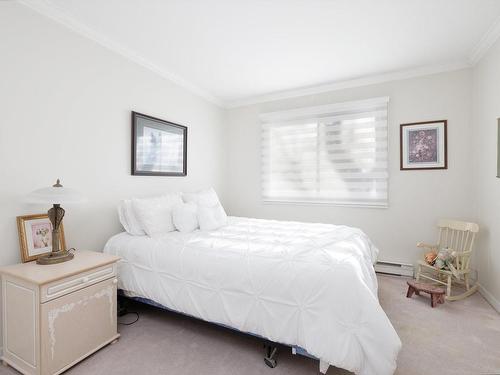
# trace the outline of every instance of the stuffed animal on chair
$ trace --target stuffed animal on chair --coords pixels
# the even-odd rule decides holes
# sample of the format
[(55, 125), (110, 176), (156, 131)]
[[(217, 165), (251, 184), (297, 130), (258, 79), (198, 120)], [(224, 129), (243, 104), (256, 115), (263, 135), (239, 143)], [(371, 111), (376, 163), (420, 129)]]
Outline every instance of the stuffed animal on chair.
[(437, 253), (434, 251), (432, 251), (425, 254), (424, 253), (424, 258), (426, 262), (430, 265), (434, 265), (434, 263), (437, 257)]
[(456, 252), (448, 248), (441, 248), (437, 254), (437, 255), (434, 262), (434, 267), (438, 268), (439, 269), (448, 269), (457, 277), (458, 277), (458, 273), (457, 273), (453, 263), (456, 257)]

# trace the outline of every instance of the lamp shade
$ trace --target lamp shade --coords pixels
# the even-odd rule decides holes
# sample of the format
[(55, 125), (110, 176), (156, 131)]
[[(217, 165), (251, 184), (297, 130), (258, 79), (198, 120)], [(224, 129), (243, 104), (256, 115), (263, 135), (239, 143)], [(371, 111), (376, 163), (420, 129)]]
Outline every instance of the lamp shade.
[(51, 204), (58, 204), (79, 203), (84, 201), (83, 195), (75, 189), (63, 187), (58, 179), (56, 184), (50, 187), (41, 188), (34, 191), (29, 194), (26, 198), (26, 202), (30, 203)]

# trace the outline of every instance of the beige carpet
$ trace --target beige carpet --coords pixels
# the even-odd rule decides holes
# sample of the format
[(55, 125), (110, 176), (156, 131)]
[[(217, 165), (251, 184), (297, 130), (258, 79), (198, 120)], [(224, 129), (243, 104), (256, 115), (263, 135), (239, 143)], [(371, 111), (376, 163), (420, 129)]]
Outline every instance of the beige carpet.
[[(133, 325), (119, 327), (122, 337), (117, 344), (106, 347), (67, 372), (72, 375), (85, 374), (121, 374), (162, 374), (233, 375), (267, 374), (272, 375), (318, 374), (318, 362), (304, 357), (291, 355), (288, 348), (282, 348), (278, 360), (278, 367), (270, 369), (263, 362), (263, 350), (258, 339), (240, 334), (176, 314), (166, 312), (142, 305), (134, 305), (133, 308), (140, 312), (140, 321)], [(380, 288), (380, 301), (401, 338), (403, 345), (398, 361), (397, 375), (467, 374), (500, 374), (500, 317), (478, 293), (463, 301), (449, 302), (432, 309), (428, 298), (415, 296), (411, 299), (406, 299), (406, 278), (379, 276)], [(0, 375), (17, 374), (16, 370), (0, 366)], [(345, 370), (330, 368), (327, 375), (348, 374)]]

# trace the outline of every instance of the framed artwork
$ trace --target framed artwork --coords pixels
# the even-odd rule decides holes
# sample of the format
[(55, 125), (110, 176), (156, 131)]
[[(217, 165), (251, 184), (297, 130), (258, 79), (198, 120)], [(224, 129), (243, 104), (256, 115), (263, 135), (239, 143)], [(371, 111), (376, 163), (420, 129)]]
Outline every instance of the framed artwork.
[(132, 111), (132, 175), (167, 176), (187, 176), (187, 127), (167, 121), (156, 118)]
[(432, 121), (403, 124), (400, 125), (400, 170), (429, 169), (447, 169), (447, 120)]
[[(17, 216), (17, 224), (20, 244), (21, 258), (23, 263), (35, 260), (40, 256), (44, 255), (52, 251), (52, 224), (49, 219), (48, 214), (36, 214), (32, 215)], [(61, 222), (60, 231), (60, 249), (66, 249), (63, 224)]]

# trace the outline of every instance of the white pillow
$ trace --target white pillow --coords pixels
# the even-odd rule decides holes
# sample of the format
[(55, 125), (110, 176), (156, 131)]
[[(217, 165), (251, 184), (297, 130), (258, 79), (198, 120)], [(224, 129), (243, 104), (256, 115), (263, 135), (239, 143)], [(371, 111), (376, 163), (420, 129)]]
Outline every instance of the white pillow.
[(146, 235), (140, 224), (135, 214), (133, 209), (131, 200), (122, 200), (118, 207), (118, 211), (119, 219), (122, 225), (127, 232), (132, 235), (139, 236)]
[(203, 231), (215, 230), (227, 224), (227, 216), (221, 204), (220, 203), (212, 207), (198, 206), (198, 215), (197, 215), (200, 228)]
[(188, 203), (196, 203), (198, 207), (198, 221), (201, 230), (212, 230), (217, 229), (227, 224), (227, 215), (222, 206), (214, 189), (210, 187), (210, 189), (203, 190), (196, 193), (183, 193), (183, 200)]
[(121, 200), (117, 208), (119, 220), (126, 232), (130, 233), (130, 228), (127, 221), (126, 215), (126, 211), (125, 202)]
[(186, 233), (191, 232), (195, 230), (199, 227), (197, 213), (197, 205), (194, 203), (182, 203), (175, 206), (172, 211), (173, 221), (175, 227), (178, 231)]
[(172, 193), (163, 196), (150, 198), (138, 199), (132, 199), (132, 205), (133, 209), (144, 231), (151, 237), (170, 232), (175, 230), (172, 217), (172, 213), (173, 207), (183, 202), (179, 193)]

